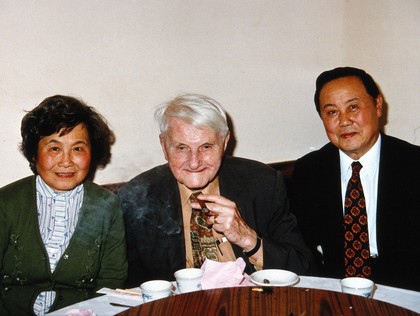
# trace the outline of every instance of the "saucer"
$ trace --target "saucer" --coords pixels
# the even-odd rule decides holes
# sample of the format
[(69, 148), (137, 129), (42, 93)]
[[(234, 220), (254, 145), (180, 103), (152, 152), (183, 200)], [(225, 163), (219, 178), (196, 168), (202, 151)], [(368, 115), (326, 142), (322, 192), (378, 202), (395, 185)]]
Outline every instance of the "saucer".
[(299, 281), (299, 277), (294, 273), (290, 271), (278, 269), (267, 269), (265, 270), (261, 270), (253, 273), (250, 276), (251, 281), (255, 284), (261, 286), (279, 286), (277, 287), (286, 286), (291, 286), (295, 284)]

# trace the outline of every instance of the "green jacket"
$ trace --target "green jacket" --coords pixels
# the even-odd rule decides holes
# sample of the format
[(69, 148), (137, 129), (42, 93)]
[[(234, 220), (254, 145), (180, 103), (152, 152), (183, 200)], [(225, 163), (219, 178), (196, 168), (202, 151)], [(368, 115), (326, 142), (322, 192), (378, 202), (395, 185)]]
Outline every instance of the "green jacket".
[(78, 224), (67, 248), (57, 265), (55, 271), (51, 274), (48, 256), (39, 231), (36, 199), (35, 176), (30, 176), (10, 184), (0, 189), (0, 315), (20, 315), (33, 314), (33, 304), (39, 293), (43, 291), (53, 290), (57, 292), (56, 299), (50, 311), (62, 308), (68, 305), (93, 297), (97, 289), (104, 287), (114, 288), (123, 286), (127, 273), (127, 266), (124, 225), (119, 200), (111, 193), (89, 181), (84, 182), (84, 198)]

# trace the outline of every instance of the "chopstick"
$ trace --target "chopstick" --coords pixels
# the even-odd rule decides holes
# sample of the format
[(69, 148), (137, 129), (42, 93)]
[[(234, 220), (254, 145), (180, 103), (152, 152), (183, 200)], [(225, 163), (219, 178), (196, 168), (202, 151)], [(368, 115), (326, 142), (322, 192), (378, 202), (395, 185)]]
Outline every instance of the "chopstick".
[(121, 293), (132, 295), (135, 295), (140, 296), (141, 294), (140, 292), (132, 290), (126, 289), (120, 289), (118, 288), (114, 291)]
[(130, 305), (127, 305), (118, 303), (110, 302), (109, 304), (113, 306), (120, 307), (125, 307), (130, 308), (135, 306)]

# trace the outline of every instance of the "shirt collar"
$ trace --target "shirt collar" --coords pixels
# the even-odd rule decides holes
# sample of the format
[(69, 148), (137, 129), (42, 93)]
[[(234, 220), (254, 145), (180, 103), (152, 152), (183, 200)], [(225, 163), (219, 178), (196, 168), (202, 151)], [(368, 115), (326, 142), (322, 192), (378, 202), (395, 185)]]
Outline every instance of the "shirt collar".
[(180, 191), (181, 202), (182, 204), (187, 203), (189, 203), (189, 198), (193, 192), (197, 192), (200, 191), (204, 194), (219, 194), (219, 180), (217, 176), (213, 181), (209, 183), (206, 187), (200, 190), (191, 190), (184, 185), (178, 182), (179, 191)]
[(43, 179), (42, 180), (41, 176), (37, 175), (36, 178), (36, 189), (39, 194), (46, 197), (53, 198), (61, 197), (64, 198), (72, 198), (81, 193), (83, 189), (83, 183), (74, 188), (74, 189), (63, 192), (58, 192), (54, 191), (51, 187), (47, 185)]
[[(374, 145), (370, 148), (368, 152), (363, 155), (358, 161), (362, 164), (363, 168), (362, 168), (361, 172), (365, 173), (370, 177), (368, 178), (373, 178), (378, 171), (379, 167), (380, 154), (381, 142), (381, 133)], [(340, 160), (340, 170), (342, 175), (346, 175), (350, 173), (351, 176), (351, 164), (355, 161), (346, 154), (341, 150), (339, 150)]]

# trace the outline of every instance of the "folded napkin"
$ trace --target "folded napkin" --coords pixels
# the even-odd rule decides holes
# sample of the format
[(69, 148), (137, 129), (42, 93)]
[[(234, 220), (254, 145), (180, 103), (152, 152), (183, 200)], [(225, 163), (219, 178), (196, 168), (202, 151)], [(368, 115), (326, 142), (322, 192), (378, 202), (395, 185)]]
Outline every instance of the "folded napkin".
[(201, 267), (204, 271), (202, 279), (202, 289), (204, 290), (208, 289), (228, 287), (247, 286), (251, 286), (255, 285), (251, 282), (249, 277), (244, 271), (246, 264), (242, 258), (237, 258), (237, 261), (222, 262), (218, 262), (207, 259), (206, 260)]
[(94, 313), (92, 309), (73, 309), (65, 313), (65, 316), (96, 316), (95, 311)]

